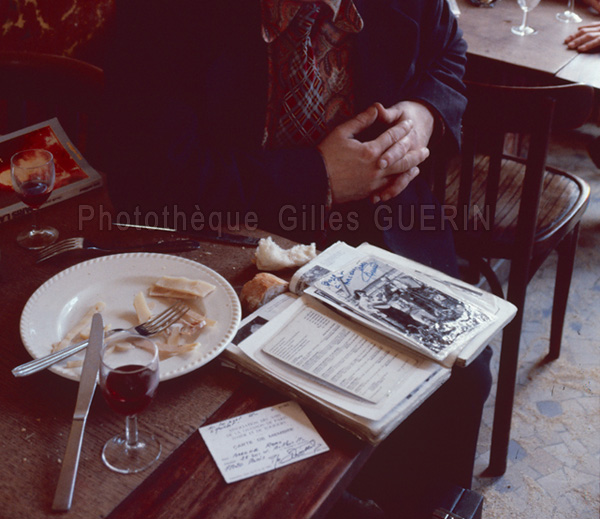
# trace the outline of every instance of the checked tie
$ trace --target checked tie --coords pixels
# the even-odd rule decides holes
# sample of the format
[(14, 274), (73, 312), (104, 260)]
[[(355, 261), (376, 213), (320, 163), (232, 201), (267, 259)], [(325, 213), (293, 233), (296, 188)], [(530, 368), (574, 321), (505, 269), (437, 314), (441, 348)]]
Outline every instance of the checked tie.
[(282, 147), (310, 145), (317, 143), (325, 134), (326, 129), (325, 118), (325, 111), (323, 103), (323, 83), (320, 77), (311, 42), (311, 31), (321, 6), (316, 4), (304, 4), (284, 34), (291, 49), (288, 71), (282, 68), (279, 79), (282, 93), (282, 105), (275, 133), (275, 142)]

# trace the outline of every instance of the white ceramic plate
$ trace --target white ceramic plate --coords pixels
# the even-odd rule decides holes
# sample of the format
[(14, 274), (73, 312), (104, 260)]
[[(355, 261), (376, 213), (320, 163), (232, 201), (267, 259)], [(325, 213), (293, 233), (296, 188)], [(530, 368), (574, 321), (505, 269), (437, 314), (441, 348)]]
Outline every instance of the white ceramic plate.
[[(160, 380), (167, 380), (185, 374), (202, 366), (217, 356), (225, 349), (236, 332), (240, 321), (241, 313), (239, 300), (231, 285), (219, 274), (203, 265), (183, 257), (150, 253), (130, 253), (104, 256), (77, 264), (57, 274), (38, 288), (27, 302), (21, 316), (20, 331), (23, 344), (32, 357), (39, 358), (50, 353), (52, 344), (62, 339), (66, 334), (95, 303), (102, 301), (107, 305), (103, 313), (104, 324), (112, 328), (126, 328), (138, 324), (132, 300), (140, 290), (146, 294), (149, 286), (162, 276), (182, 276), (206, 281), (216, 286), (216, 290), (204, 299), (206, 316), (216, 321), (214, 326), (204, 328), (198, 338), (200, 345), (187, 354), (168, 358), (160, 362)], [(67, 368), (65, 360), (49, 369), (55, 373), (73, 380), (79, 380), (81, 368)], [(158, 313), (168, 306), (168, 301), (161, 301), (157, 298), (148, 298), (156, 302), (152, 312)], [(83, 358), (83, 352), (69, 359)]]

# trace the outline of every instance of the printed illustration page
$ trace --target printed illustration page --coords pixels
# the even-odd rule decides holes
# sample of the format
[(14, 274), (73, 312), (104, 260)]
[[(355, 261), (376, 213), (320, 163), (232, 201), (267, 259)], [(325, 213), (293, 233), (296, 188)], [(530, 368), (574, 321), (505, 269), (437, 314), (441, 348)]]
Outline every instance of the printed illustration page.
[(469, 364), (493, 338), (500, 331), (514, 318), (517, 310), (513, 304), (493, 294), (427, 266), (413, 261), (367, 243), (363, 243), (357, 249), (360, 254), (372, 254), (395, 265), (400, 269), (413, 272), (415, 276), (428, 281), (429, 283), (448, 291), (455, 297), (467, 304), (471, 304), (490, 317), (489, 321), (482, 326), (473, 339), (465, 341), (463, 346), (451, 352), (443, 363), (448, 366), (455, 365), (463, 367)]
[(291, 292), (300, 295), (310, 286), (314, 284), (317, 280), (329, 274), (333, 271), (341, 268), (354, 258), (359, 256), (359, 252), (356, 248), (349, 245), (344, 242), (336, 242), (322, 252), (314, 259), (299, 269), (295, 273), (290, 281), (289, 288)]
[(296, 299), (274, 319), (263, 322), (258, 316), (250, 316), (240, 327), (243, 339), (235, 346), (227, 348), (239, 355), (244, 354), (266, 372), (289, 385), (313, 396), (316, 400), (370, 420), (380, 420), (389, 412), (430, 378), (441, 376), (440, 372), (449, 370), (433, 362), (404, 349), (400, 349), (387, 338), (376, 335), (357, 324), (346, 319), (317, 301), (304, 297)]
[(442, 363), (451, 353), (459, 351), (491, 322), (493, 315), (483, 306), (476, 304), (457, 293), (456, 289), (411, 268), (407, 265), (398, 266), (373, 255), (368, 254), (352, 261), (343, 268), (333, 272), (320, 279), (308, 289), (307, 293), (331, 305), (351, 317), (356, 319), (381, 333)]

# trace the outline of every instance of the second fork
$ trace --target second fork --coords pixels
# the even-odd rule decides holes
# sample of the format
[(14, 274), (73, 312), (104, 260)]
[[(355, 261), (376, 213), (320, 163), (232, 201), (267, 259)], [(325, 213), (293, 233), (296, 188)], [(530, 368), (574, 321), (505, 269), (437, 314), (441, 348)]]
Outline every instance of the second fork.
[(198, 249), (201, 244), (195, 240), (180, 240), (160, 241), (122, 247), (101, 247), (82, 237), (75, 237), (62, 240), (47, 247), (39, 251), (36, 263), (42, 262), (61, 254), (75, 250), (93, 250), (110, 253), (139, 251), (150, 252), (161, 252), (165, 253), (172, 252), (180, 252)]

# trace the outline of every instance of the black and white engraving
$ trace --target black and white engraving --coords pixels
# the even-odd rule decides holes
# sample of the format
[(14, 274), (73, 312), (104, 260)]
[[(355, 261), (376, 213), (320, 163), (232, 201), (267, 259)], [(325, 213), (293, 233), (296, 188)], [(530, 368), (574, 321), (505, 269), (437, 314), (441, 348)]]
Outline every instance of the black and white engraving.
[(322, 294), (330, 297), (339, 304), (350, 308), (371, 320), (406, 337), (410, 338), (434, 353), (440, 353), (488, 320), (488, 316), (476, 307), (435, 286), (426, 282), (425, 278), (401, 271), (377, 258), (368, 257), (341, 271), (333, 273), (319, 281), (318, 288)]

